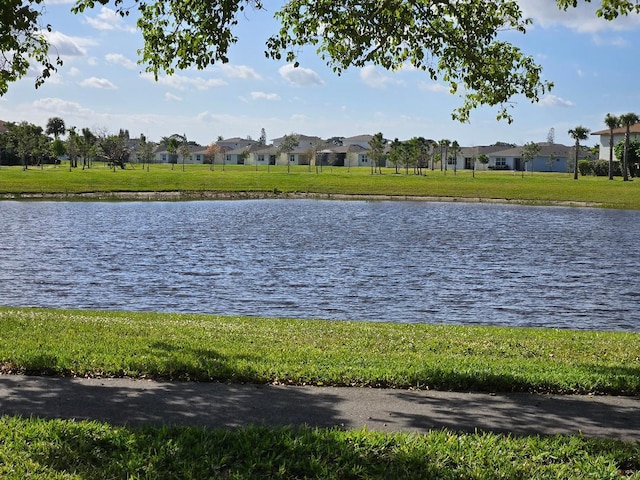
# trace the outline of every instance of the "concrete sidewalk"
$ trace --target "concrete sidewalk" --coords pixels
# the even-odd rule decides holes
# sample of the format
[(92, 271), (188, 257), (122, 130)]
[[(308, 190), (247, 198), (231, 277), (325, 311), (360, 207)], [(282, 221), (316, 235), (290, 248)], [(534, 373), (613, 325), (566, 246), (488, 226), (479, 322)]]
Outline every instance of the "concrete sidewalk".
[(538, 434), (581, 433), (586, 436), (615, 438), (628, 441), (640, 441), (640, 397), (632, 397), (465, 393), (358, 388), (311, 387), (288, 387), (265, 385), (234, 385), (211, 383), (164, 382), (124, 379), (80, 379), (0, 375), (0, 415), (19, 415), (27, 417), (91, 419), (122, 425), (157, 424), (174, 424), (229, 428), (250, 424), (274, 426), (279, 425), (304, 425), (356, 429), (365, 426), (370, 430), (420, 432), (443, 428), (466, 431), (478, 430), (523, 435)]

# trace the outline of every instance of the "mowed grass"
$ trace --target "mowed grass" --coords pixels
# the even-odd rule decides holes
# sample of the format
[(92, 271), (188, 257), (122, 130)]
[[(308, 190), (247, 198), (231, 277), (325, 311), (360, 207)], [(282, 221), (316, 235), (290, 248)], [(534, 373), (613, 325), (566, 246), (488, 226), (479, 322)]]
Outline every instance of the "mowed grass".
[(407, 196), (445, 197), (467, 199), (495, 199), (534, 204), (547, 204), (557, 202), (593, 203), (604, 207), (628, 209), (640, 209), (640, 182), (624, 182), (618, 178), (612, 181), (605, 177), (581, 177), (576, 181), (568, 174), (535, 173), (521, 176), (520, 172), (479, 171), (473, 176), (471, 171), (446, 172), (426, 170), (422, 176), (401, 173), (396, 175), (394, 169), (383, 169), (383, 174), (372, 175), (369, 168), (324, 167), (320, 173), (305, 166), (292, 166), (290, 174), (286, 167), (224, 166), (216, 165), (213, 171), (206, 165), (185, 165), (185, 172), (179, 164), (172, 170), (169, 165), (152, 165), (148, 172), (140, 167), (114, 171), (97, 163), (93, 168), (85, 170), (75, 169), (70, 172), (66, 166), (34, 168), (24, 171), (19, 167), (0, 167), (0, 194), (20, 196), (27, 194), (50, 194), (71, 195), (90, 192), (185, 192), (196, 198), (199, 192), (224, 192), (303, 193), (351, 195), (387, 195), (401, 198)]
[(378, 323), (364, 322), (274, 319), (199, 315), (48, 310), (0, 307), (0, 367), (4, 372), (55, 375), (102, 376), (125, 376), (185, 380), (406, 388), (410, 387), (465, 391), (512, 392), (597, 393), (632, 395), (640, 394), (640, 335), (636, 333)]
[(434, 431), (424, 435), (408, 434), (390, 434), (366, 431), (343, 431), (335, 429), (283, 428), (271, 429), (252, 427), (231, 431), (181, 427), (115, 427), (103, 423), (10, 418), (0, 418), (0, 477), (7, 479), (197, 479), (221, 478), (226, 479), (270, 478), (287, 479), (393, 479), (585, 479), (640, 478), (640, 445), (609, 440), (586, 439), (578, 436), (530, 437), (514, 437), (495, 434), (461, 434), (446, 430)]

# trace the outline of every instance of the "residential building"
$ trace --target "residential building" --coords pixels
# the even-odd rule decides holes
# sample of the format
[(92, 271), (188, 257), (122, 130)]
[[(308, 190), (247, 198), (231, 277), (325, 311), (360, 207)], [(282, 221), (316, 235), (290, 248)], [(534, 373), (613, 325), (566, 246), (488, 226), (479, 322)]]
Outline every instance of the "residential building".
[[(592, 132), (591, 135), (599, 135), (599, 160), (609, 160), (610, 139), (611, 133), (609, 129)], [(613, 130), (613, 134), (614, 146), (624, 140), (626, 129), (626, 127), (620, 127)], [(630, 141), (640, 141), (640, 123), (630, 126)], [(614, 160), (617, 160), (614, 153)]]
[(357, 145), (366, 150), (370, 149), (370, 142), (373, 138), (373, 135), (363, 134), (365, 135), (360, 135), (351, 137), (347, 137), (343, 138), (342, 142), (343, 146)]
[(462, 147), (456, 156), (455, 160), (456, 166), (455, 164), (456, 169), (478, 170), (487, 168), (488, 164), (481, 163), (478, 159), (482, 155), (489, 157), (490, 154), (505, 149), (505, 145), (493, 145), (489, 146), (484, 146)]
[[(547, 172), (568, 172), (573, 163), (574, 153), (573, 146), (567, 146), (554, 143), (542, 142), (537, 144), (539, 147), (539, 153), (525, 166), (524, 161), (522, 157), (523, 147), (519, 146), (494, 152), (489, 155), (489, 161), (488, 168), (496, 170), (513, 170), (520, 171), (524, 169), (528, 171)], [(583, 148), (579, 155), (580, 159), (587, 157), (587, 150)]]
[(259, 142), (250, 139), (237, 137), (234, 137), (226, 139), (220, 139), (215, 142), (217, 146), (224, 150), (235, 150), (243, 148), (249, 146), (258, 144)]
[(167, 146), (161, 144), (156, 149), (154, 153), (154, 163), (168, 163), (203, 164), (205, 160), (206, 150), (208, 148), (198, 145), (188, 144), (189, 155), (183, 158), (181, 151), (181, 146), (179, 145), (175, 154), (171, 154), (167, 149)]

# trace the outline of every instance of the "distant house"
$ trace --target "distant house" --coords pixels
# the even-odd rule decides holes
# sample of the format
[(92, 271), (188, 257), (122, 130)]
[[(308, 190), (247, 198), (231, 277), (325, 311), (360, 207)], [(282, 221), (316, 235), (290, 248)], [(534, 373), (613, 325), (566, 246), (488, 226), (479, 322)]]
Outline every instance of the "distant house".
[[(591, 135), (599, 135), (599, 160), (609, 160), (610, 138), (611, 134), (609, 129), (592, 132)], [(624, 126), (613, 130), (613, 134), (614, 146), (624, 140), (626, 129)], [(630, 141), (636, 140), (640, 140), (640, 123), (630, 126)], [(616, 160), (614, 153), (614, 160)]]
[[(297, 150), (307, 150), (315, 145), (319, 144), (324, 143), (320, 137), (314, 136), (310, 136), (299, 134), (294, 134), (297, 140), (298, 144), (296, 147)], [(274, 147), (278, 148), (284, 143), (285, 137), (279, 137), (272, 140), (272, 143)]]
[(220, 149), (229, 151), (244, 148), (253, 145), (257, 145), (259, 142), (249, 139), (237, 137), (233, 137), (226, 139), (220, 139), (215, 142)]
[[(488, 168), (496, 170), (513, 170), (520, 171), (526, 168), (527, 171), (548, 172), (567, 172), (572, 161), (573, 157), (572, 153), (573, 147), (553, 143), (544, 142), (538, 143), (539, 149), (538, 155), (525, 165), (522, 157), (523, 147), (519, 146), (504, 150), (493, 152), (489, 155), (489, 161)], [(580, 153), (579, 158), (583, 158), (587, 155), (584, 151)]]
[(255, 146), (251, 147), (248, 155), (245, 161), (245, 164), (256, 165), (275, 165), (277, 158), (277, 150), (274, 146), (260, 145)]
[(364, 149), (370, 149), (370, 142), (373, 138), (373, 135), (363, 134), (365, 135), (360, 135), (356, 136), (343, 138), (342, 142), (343, 146), (357, 145)]
[(456, 169), (467, 169), (471, 170), (475, 169), (477, 170), (485, 168), (487, 167), (477, 159), (482, 155), (486, 155), (488, 156), (493, 153), (505, 149), (504, 145), (492, 145), (490, 146), (484, 146), (462, 147), (456, 156), (455, 160), (456, 164)]
[(349, 167), (354, 166), (370, 166), (368, 155), (370, 149), (357, 144), (349, 144), (340, 146), (328, 145), (322, 150), (318, 152), (317, 161), (322, 165), (345, 166)]
[(189, 155), (183, 158), (180, 148), (182, 146), (178, 146), (175, 154), (171, 154), (167, 149), (167, 145), (159, 145), (154, 152), (154, 163), (172, 163), (199, 164), (203, 164), (204, 162), (207, 147), (189, 144), (188, 147), (189, 151)]
[[(315, 164), (315, 159), (310, 159), (310, 152), (315, 149), (316, 152), (321, 150), (325, 147), (325, 143), (320, 137), (314, 136), (308, 136), (300, 134), (296, 134), (296, 138), (298, 143), (296, 147), (290, 152), (280, 152), (276, 159), (276, 165), (304, 165)], [(273, 139), (273, 147), (278, 153), (281, 146), (283, 145), (285, 137), (281, 137)]]

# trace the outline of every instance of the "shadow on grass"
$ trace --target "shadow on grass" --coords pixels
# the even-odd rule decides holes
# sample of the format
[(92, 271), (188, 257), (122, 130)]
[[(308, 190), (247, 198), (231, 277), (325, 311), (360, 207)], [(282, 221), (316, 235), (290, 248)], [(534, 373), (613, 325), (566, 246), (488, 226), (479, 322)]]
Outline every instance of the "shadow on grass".
[(393, 440), (381, 442), (362, 440), (358, 433), (351, 434), (335, 431), (285, 427), (274, 429), (255, 427), (230, 431), (177, 427), (160, 429), (136, 428), (105, 430), (97, 426), (58, 423), (48, 432), (52, 437), (47, 450), (38, 452), (36, 446), (28, 449), (42, 471), (67, 474), (71, 472), (83, 478), (175, 478), (192, 479), (215, 478), (391, 478), (458, 478), (456, 470), (465, 470), (464, 466), (435, 461), (418, 448), (398, 448)]
[[(568, 467), (582, 476), (605, 478), (601, 464), (604, 458), (614, 462), (618, 474), (633, 474), (639, 467), (637, 446), (616, 442), (592, 440), (575, 437), (540, 437), (532, 440), (480, 434), (466, 436), (443, 430), (423, 435), (381, 435), (366, 431), (346, 432), (337, 430), (285, 427), (274, 428), (254, 427), (232, 430), (179, 427), (156, 428), (144, 427), (115, 428), (101, 424), (82, 424), (74, 422), (50, 422), (41, 429), (38, 442), (29, 441), (37, 421), (9, 419), (13, 440), (29, 430), (25, 447), (19, 454), (29, 456), (31, 469), (36, 465), (40, 474), (73, 474), (85, 478), (178, 478), (191, 479), (214, 478), (390, 478), (526, 478), (532, 475), (547, 478), (564, 478)], [(26, 428), (27, 421), (32, 428)]]

